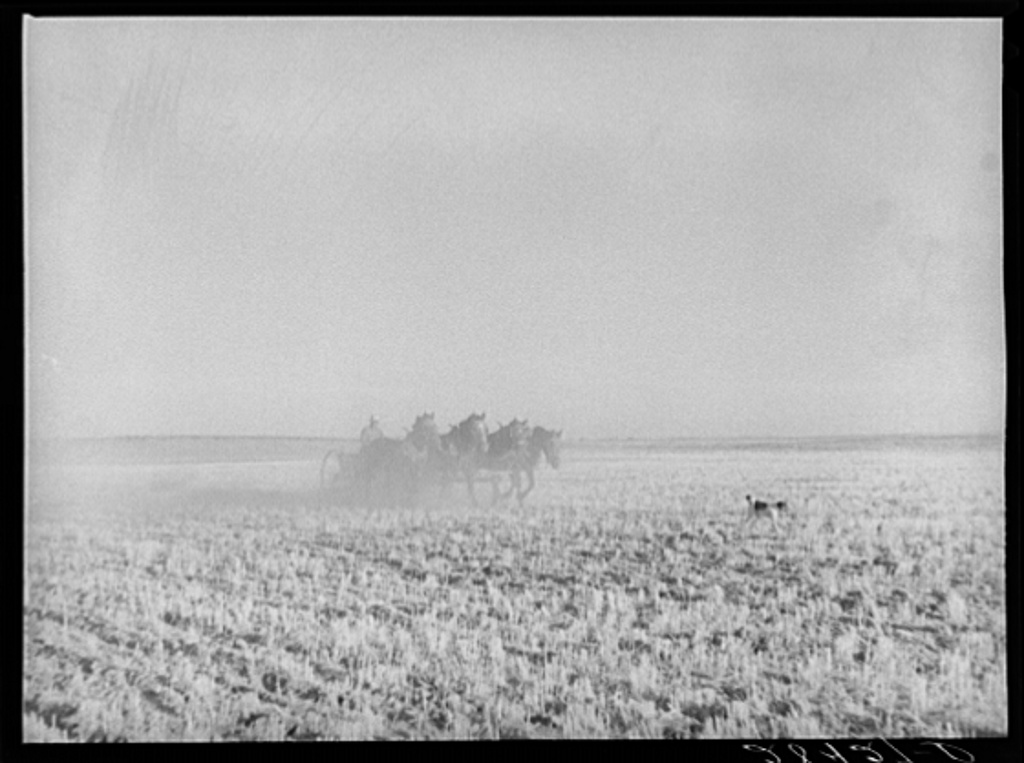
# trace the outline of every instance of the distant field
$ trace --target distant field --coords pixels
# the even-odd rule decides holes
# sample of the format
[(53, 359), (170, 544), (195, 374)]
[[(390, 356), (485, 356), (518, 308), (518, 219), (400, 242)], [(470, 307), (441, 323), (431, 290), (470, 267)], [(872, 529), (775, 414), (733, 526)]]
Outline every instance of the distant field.
[(212, 463), (243, 463), (255, 461), (310, 461), (318, 459), (328, 447), (340, 447), (353, 452), (358, 449), (358, 441), (312, 438), (173, 437), (163, 438), (127, 438), (53, 440), (35, 443), (32, 452), (41, 463), (130, 465), (135, 464)]
[[(559, 472), (543, 466), (526, 506), (469, 507), (463, 486), (416, 509), (320, 508), (317, 487), (326, 440), (175, 438), (37, 443), (30, 450), (26, 543), (24, 730), (28, 740), (314, 739), (565, 737), (929, 737), (1005, 735), (1007, 731), (1003, 450), (999, 440), (947, 438), (795, 441), (568, 443)], [(740, 528), (747, 493), (789, 500), (794, 514), (778, 535), (764, 522)]]

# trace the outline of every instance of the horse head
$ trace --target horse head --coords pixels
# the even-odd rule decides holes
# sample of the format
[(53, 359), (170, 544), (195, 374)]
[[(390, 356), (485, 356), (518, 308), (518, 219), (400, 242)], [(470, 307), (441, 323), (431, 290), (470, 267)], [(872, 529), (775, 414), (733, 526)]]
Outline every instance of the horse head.
[(485, 422), (485, 414), (479, 414), (473, 413), (457, 427), (459, 449), (465, 453), (476, 451), (486, 454), (488, 447), (488, 434)]
[(432, 446), (440, 447), (440, 437), (433, 413), (424, 413), (416, 418), (412, 430), (408, 432), (406, 440), (419, 450)]
[(516, 418), (511, 425), (511, 439), (516, 446), (525, 445), (531, 434), (531, 429), (528, 424), (528, 420), (524, 418), (521, 422)]
[(531, 434), (531, 446), (541, 451), (550, 465), (557, 470), (560, 465), (560, 454), (562, 438), (562, 430), (547, 430), (541, 427), (535, 427)]

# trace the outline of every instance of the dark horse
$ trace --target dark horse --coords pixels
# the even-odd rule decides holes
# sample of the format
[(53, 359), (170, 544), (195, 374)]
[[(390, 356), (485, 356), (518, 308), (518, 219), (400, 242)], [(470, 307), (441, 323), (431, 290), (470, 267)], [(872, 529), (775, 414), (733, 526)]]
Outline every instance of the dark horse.
[(412, 429), (403, 440), (383, 437), (367, 442), (358, 454), (358, 473), (366, 502), (371, 503), (374, 485), (383, 484), (391, 506), (395, 506), (402, 498), (410, 504), (414, 502), (423, 483), (424, 477), (430, 470), (431, 454), (441, 451), (440, 439), (433, 413), (424, 413), (416, 419)]
[[(491, 477), (492, 487), (492, 505), (496, 503), (499, 497), (498, 482), (500, 473), (509, 473), (514, 476), (517, 472), (518, 464), (526, 460), (530, 429), (526, 420), (521, 421), (517, 418), (488, 436), (488, 449), (484, 457), (475, 461), (473, 473), (480, 471), (490, 472), (496, 476)], [(507, 497), (514, 486), (501, 497)]]
[(485, 413), (473, 413), (441, 437), (441, 454), (440, 459), (446, 487), (460, 474), (466, 478), (471, 501), (476, 505), (476, 500), (473, 488), (473, 476), (488, 453), (489, 439), (485, 419)]
[[(535, 480), (534, 473), (540, 463), (542, 454), (550, 466), (556, 469), (560, 468), (560, 458), (562, 430), (547, 430), (541, 427), (534, 427), (529, 435), (523, 457), (517, 461), (511, 473), (513, 484), (509, 491), (516, 490), (518, 502), (521, 506), (526, 496), (535, 486)], [(524, 471), (530, 484), (524, 491), (521, 487), (521, 475)]]

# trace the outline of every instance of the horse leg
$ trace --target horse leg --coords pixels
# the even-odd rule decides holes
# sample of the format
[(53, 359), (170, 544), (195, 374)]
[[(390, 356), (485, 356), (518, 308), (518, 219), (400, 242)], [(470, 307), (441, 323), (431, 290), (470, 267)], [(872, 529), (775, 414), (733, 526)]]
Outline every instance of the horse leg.
[(405, 507), (411, 507), (415, 504), (417, 489), (417, 479), (414, 474), (405, 474), (399, 484), (399, 490), (396, 491), (405, 502)]
[(399, 459), (392, 466), (389, 485), (390, 508), (402, 508), (404, 503), (409, 506), (414, 478), (415, 464), (406, 463)]
[(502, 494), (502, 498), (506, 499), (510, 497), (514, 491), (516, 491), (519, 485), (519, 474), (515, 469), (509, 471), (510, 481), (509, 489)]
[(529, 484), (525, 491), (519, 492), (517, 496), (520, 505), (522, 505), (526, 497), (532, 490), (535, 486), (535, 481), (534, 474), (532, 469), (528, 469), (526, 472)]

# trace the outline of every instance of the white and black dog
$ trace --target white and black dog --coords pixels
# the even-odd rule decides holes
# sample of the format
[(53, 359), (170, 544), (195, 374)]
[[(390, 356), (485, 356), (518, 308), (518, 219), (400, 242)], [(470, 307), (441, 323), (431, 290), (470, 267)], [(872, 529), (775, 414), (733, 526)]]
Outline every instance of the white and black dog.
[(766, 517), (770, 518), (774, 529), (777, 530), (777, 520), (779, 515), (783, 512), (788, 511), (787, 503), (783, 501), (768, 502), (754, 499), (748, 494), (746, 498), (748, 509), (744, 526), (760, 517)]

